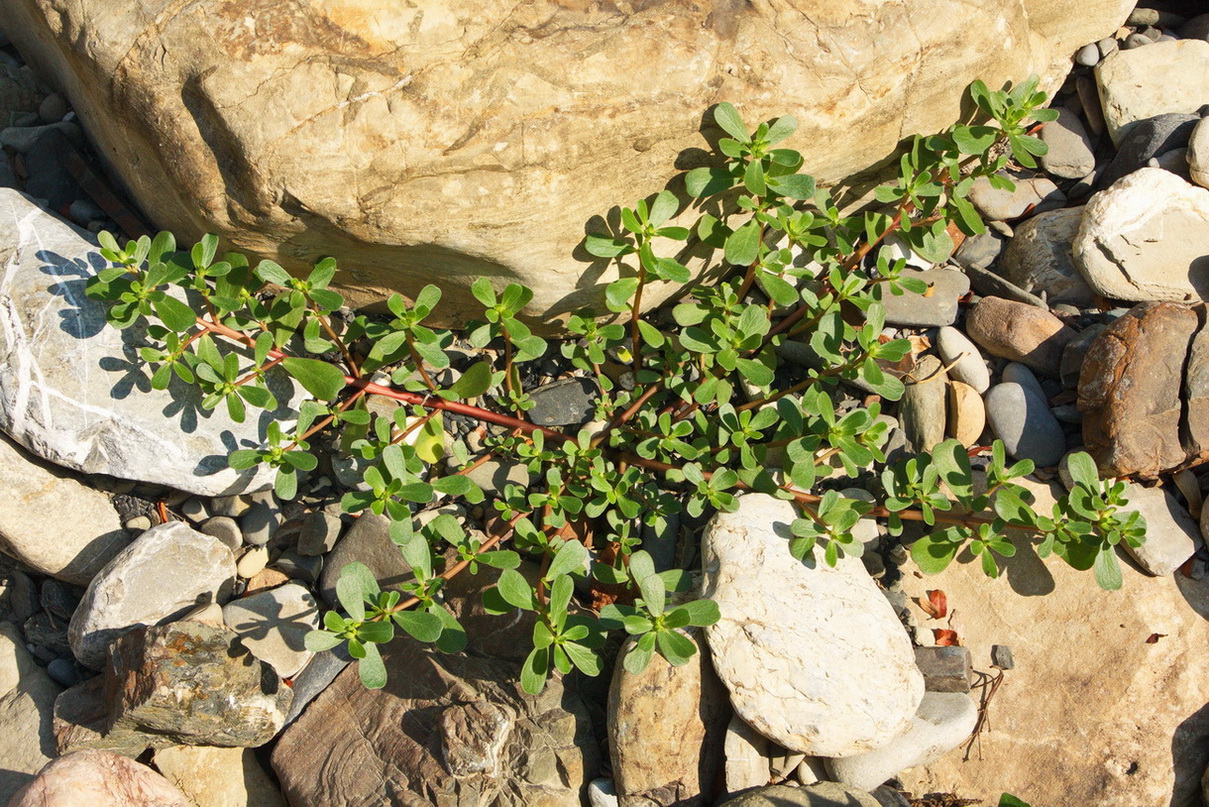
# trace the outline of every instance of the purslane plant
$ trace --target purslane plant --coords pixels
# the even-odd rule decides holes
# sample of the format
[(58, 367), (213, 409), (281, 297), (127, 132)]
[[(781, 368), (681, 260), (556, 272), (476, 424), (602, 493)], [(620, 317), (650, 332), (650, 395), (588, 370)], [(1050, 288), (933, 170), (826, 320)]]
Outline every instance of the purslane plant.
[[(312, 651), (346, 645), (367, 687), (383, 686), (386, 673), (378, 649), (399, 631), (453, 653), (467, 638), (444, 601), (447, 580), (489, 566), (497, 577), (482, 598), (490, 613), (532, 612), (534, 645), (522, 668), (523, 687), (538, 692), (552, 671), (599, 674), (604, 636), (612, 629), (637, 637), (625, 667), (637, 673), (655, 653), (683, 665), (697, 650), (682, 629), (713, 624), (720, 616), (714, 602), (688, 599), (689, 574), (657, 567), (643, 545), (643, 533), (664, 533), (677, 515), (733, 510), (742, 491), (761, 491), (796, 503), (789, 555), (802, 560), (819, 548), (827, 564), (864, 551), (851, 529), (862, 518), (883, 518), (893, 535), (911, 520), (930, 528), (911, 548), (923, 571), (939, 572), (967, 547), (992, 578), (1016, 551), (1058, 554), (1077, 568), (1092, 568), (1104, 588), (1121, 587), (1114, 545), (1145, 540), (1141, 517), (1123, 512), (1122, 485), (1101, 481), (1087, 454), (1071, 456), (1074, 490), (1045, 515), (1033, 511), (1029, 491), (1011, 480), (1033, 471), (1028, 460), (1006, 467), (1002, 444), (994, 445), (982, 488), (965, 449), (952, 440), (883, 472), (887, 428), (878, 401), (839, 412), (830, 393), (840, 381), (858, 381), (888, 402), (900, 398), (912, 355), (908, 339), (885, 339), (883, 295), (927, 291), (924, 283), (903, 273), (902, 245), (932, 261), (944, 261), (953, 247), (950, 226), (975, 235), (984, 227), (966, 197), (975, 177), (997, 177), (1012, 155), (1025, 166), (1045, 148), (1026, 127), (1053, 117), (1032, 79), (1014, 90), (991, 92), (980, 81), (971, 86), (972, 99), (993, 124), (957, 125), (938, 135), (915, 138), (899, 162), (899, 177), (876, 191), (881, 208), (848, 216), (804, 173), (800, 153), (779, 146), (797, 127), (787, 116), (749, 130), (730, 103), (717, 106), (719, 164), (693, 169), (684, 178), (689, 195), (735, 215), (700, 214), (691, 228), (670, 223), (689, 214), (682, 200), (668, 190), (620, 211), (620, 230), (587, 236), (585, 249), (620, 270), (604, 292), (613, 323), (588, 310), (570, 317), (561, 356), (600, 387), (592, 422), (572, 433), (541, 427), (525, 419), (532, 405), (521, 368), (550, 354), (550, 345), (519, 318), (533, 292), (517, 284), (473, 283), (484, 316), (464, 333), (479, 355), (455, 373), (450, 356), (456, 334), (425, 324), (440, 303), (441, 289), (428, 285), (410, 302), (393, 294), (385, 317), (332, 318), (344, 301), (331, 287), (337, 265), (326, 258), (305, 278), (295, 278), (275, 263), (219, 253), (213, 235), (183, 253), (169, 233), (121, 246), (103, 232), (102, 255), (113, 264), (90, 281), (87, 294), (110, 303), (109, 321), (118, 328), (145, 323), (148, 344), (141, 353), (156, 389), (178, 382), (200, 386), (205, 410), (221, 406), (238, 422), (248, 407), (275, 408), (271, 375), (285, 372), (307, 395), (291, 430), (271, 422), (265, 444), (232, 452), (231, 468), (273, 467), (277, 495), (290, 500), (317, 463), (312, 442), (329, 432), (361, 461), (362, 483), (342, 498), (345, 511), (389, 517), (391, 537), (412, 568), (413, 580), (385, 592), (361, 563), (344, 567), (336, 590), (343, 613), (332, 611), (306, 641)], [(470, 531), (447, 513), (422, 522), (416, 510), (442, 499), (485, 502), (469, 472), (495, 456), (524, 464), (532, 484), (506, 484), (491, 503), (490, 534)], [(709, 253), (707, 263), (735, 271), (676, 304), (664, 329), (640, 316), (644, 289), (653, 282), (684, 284), (692, 275), (678, 255), (657, 254), (667, 243)], [(444, 412), (490, 425), (486, 450), (475, 458), (456, 440), (445, 459)], [(796, 337), (817, 354), (817, 366), (778, 387), (778, 345)], [(842, 496), (841, 480), (862, 477), (881, 494), (881, 505)], [(598, 611), (576, 599), (576, 579), (614, 592)], [(634, 384), (619, 385), (605, 369), (610, 362), (627, 364)], [(373, 395), (398, 402), (391, 415), (366, 404)], [(537, 573), (521, 573), (522, 555), (539, 561)]]

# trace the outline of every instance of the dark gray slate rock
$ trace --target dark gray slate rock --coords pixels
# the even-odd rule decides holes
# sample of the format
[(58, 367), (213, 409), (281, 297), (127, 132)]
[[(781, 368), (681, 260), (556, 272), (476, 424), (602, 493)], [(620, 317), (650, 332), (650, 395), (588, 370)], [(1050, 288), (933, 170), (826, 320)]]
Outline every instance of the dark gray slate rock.
[(109, 704), (111, 728), (120, 730), (131, 729), (168, 737), (177, 745), (212, 745), (226, 747), (254, 747), (268, 742), (282, 728), (294, 694), (269, 667), (242, 648), (234, 632), (198, 622), (185, 622), (135, 630), (116, 641), (106, 673), (106, 698)]
[(594, 414), (596, 401), (599, 396), (599, 389), (593, 380), (586, 378), (570, 378), (541, 386), (529, 392), (534, 405), (527, 413), (530, 420), (537, 425), (550, 427), (559, 426), (579, 425), (588, 422)]
[(970, 692), (973, 675), (971, 655), (969, 649), (963, 646), (931, 646), (915, 648), (916, 664), (924, 675), (926, 692)]
[[(1052, 175), (1068, 179), (1079, 179), (1095, 169), (1095, 161), (1091, 140), (1078, 116), (1066, 108), (1059, 108), (1057, 119), (1046, 124), (1041, 131), (1041, 139), (1048, 147), (1048, 153), (1040, 158), (1041, 165), (1045, 171)], [(1097, 48), (1092, 44), (1086, 47), (1096, 52), (1096, 62), (1099, 57)]]
[[(389, 680), (382, 690), (368, 690), (361, 685), (355, 668), (346, 669), (280, 737), (272, 754), (272, 764), (290, 804), (323, 805), (433, 804), (448, 807), (579, 807), (589, 781), (598, 772), (598, 753), (586, 710), (569, 679), (553, 678), (539, 696), (524, 695), (519, 686), (519, 670), (515, 663), (462, 655), (446, 655), (407, 639), (398, 639), (383, 653)], [(323, 764), (316, 764), (316, 749), (323, 749)]]
[[(134, 362), (146, 331), (137, 326), (119, 331), (104, 323), (105, 306), (84, 296), (85, 281), (105, 265), (94, 239), (39, 208), (26, 195), (0, 188), (0, 265), (7, 267), (0, 279), (0, 429), (43, 459), (82, 472), (150, 482), (208, 496), (270, 487), (275, 470), (235, 472), (227, 467), (227, 456), (232, 449), (261, 445), (268, 422), (277, 419), (288, 429), (292, 412), (284, 405), (273, 413), (251, 414), (243, 425), (230, 421), (222, 407), (204, 417), (199, 414), (200, 388), (175, 382), (165, 391), (151, 391), (148, 379)], [(292, 390), (284, 375), (272, 381), (280, 400), (290, 400)]]
[(1201, 116), (1193, 114), (1168, 113), (1137, 122), (1128, 130), (1120, 144), (1115, 157), (1099, 180), (1098, 187), (1107, 188), (1121, 178), (1147, 165), (1150, 159), (1168, 151), (1187, 147), (1193, 131)]

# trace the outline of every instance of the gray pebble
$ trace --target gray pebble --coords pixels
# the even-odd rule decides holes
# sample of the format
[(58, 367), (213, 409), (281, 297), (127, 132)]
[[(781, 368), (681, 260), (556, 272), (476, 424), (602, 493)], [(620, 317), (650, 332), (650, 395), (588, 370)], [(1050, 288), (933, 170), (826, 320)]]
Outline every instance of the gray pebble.
[(247, 511), (249, 504), (241, 496), (227, 496), (212, 499), (210, 509), (212, 514), (216, 516), (223, 516), (233, 518), (237, 518)]
[(202, 521), (208, 517), (204, 500), (199, 497), (190, 497), (183, 502), (180, 506), (180, 512), (189, 519), (195, 522)]
[(243, 536), (238, 523), (232, 518), (224, 516), (216, 516), (208, 519), (200, 525), (199, 531), (216, 538), (233, 551), (238, 550), (243, 542)]
[(541, 426), (563, 426), (583, 424), (592, 418), (599, 395), (599, 390), (595, 381), (587, 378), (572, 378), (543, 385), (529, 392), (534, 405), (527, 413), (532, 422)]
[(153, 526), (151, 520), (148, 516), (139, 515), (127, 520), (124, 524), (124, 528), (133, 532), (141, 532), (149, 529)]
[(1119, 45), (1116, 39), (1111, 37), (1097, 41), (1096, 45), (1100, 53), (1101, 58), (1105, 58), (1119, 50)]
[(32, 580), (21, 571), (15, 569), (6, 573), (6, 582), (3, 588), (3, 601), (10, 613), (14, 622), (24, 622), (40, 611), (39, 593)]
[(254, 503), (240, 519), (240, 524), (244, 539), (248, 543), (254, 545), (263, 545), (269, 543), (279, 524), (280, 513), (276, 507), (260, 500)]
[(969, 291), (970, 279), (962, 273), (948, 268), (938, 267), (924, 271), (905, 269), (901, 277), (922, 280), (931, 287), (925, 296), (908, 291), (901, 295), (884, 294), (883, 299), (887, 324), (899, 326), (939, 326), (950, 325), (957, 319), (957, 300)]
[(41, 120), (47, 124), (60, 122), (70, 109), (65, 99), (57, 93), (52, 93), (44, 98), (39, 106), (38, 113)]
[(70, 687), (80, 682), (80, 675), (74, 662), (65, 658), (60, 657), (51, 660), (47, 666), (47, 672), (54, 681), (65, 687)]
[(1131, 50), (1148, 45), (1153, 44), (1153, 40), (1141, 33), (1134, 33), (1127, 37), (1120, 47), (1124, 50)]
[(316, 583), (320, 580), (325, 563), (323, 556), (302, 556), (294, 550), (286, 550), (273, 562), (272, 567), (293, 579), (312, 584)]
[(343, 522), (337, 517), (324, 511), (310, 513), (303, 522), (297, 546), (298, 554), (305, 556), (316, 556), (332, 551), (340, 537)]
[(1009, 646), (996, 644), (991, 647), (992, 664), (996, 667), (1005, 670), (1013, 669), (1014, 662), (1011, 650)]
[(1079, 49), (1074, 57), (1074, 61), (1081, 66), (1094, 67), (1099, 61), (1101, 57), (1098, 47), (1094, 44), (1088, 44)]
[(987, 420), (995, 436), (1002, 440), (1009, 454), (1016, 459), (1030, 459), (1039, 467), (1056, 466), (1066, 449), (1066, 438), (1060, 423), (1052, 415), (1044, 398), (1037, 395), (1035, 391), (1017, 382), (1008, 381), (993, 386), (986, 395)]

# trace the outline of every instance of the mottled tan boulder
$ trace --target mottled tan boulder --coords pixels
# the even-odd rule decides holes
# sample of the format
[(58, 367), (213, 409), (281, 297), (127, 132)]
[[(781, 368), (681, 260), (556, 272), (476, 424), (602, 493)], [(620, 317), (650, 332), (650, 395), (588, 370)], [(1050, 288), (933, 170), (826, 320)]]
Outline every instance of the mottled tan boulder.
[(959, 115), (961, 91), (976, 76), (994, 86), (1038, 72), (1049, 90), (1061, 83), (1074, 48), (1112, 33), (1132, 6), (1131, 0), (1087, 0), (1076, 12), (1056, 0), (942, 0), (607, 3), (487, 0), (472, 4), (375, 0), (232, 1), (8, 0), (0, 27), (67, 95), (111, 164), (146, 212), (186, 241), (212, 230), (232, 245), (297, 266), (333, 254), (352, 272), (343, 280), (358, 302), (379, 298), (387, 288), (413, 292), (436, 277), (465, 314), (470, 282), (478, 275), (525, 281), (537, 289), (530, 313), (554, 315), (596, 300), (613, 273), (576, 250), (589, 218), (661, 189), (677, 163), (701, 162), (703, 112), (711, 105), (729, 99), (754, 123), (785, 112), (797, 115), (802, 128), (786, 145), (803, 150), (809, 171), (831, 183), (889, 156), (904, 135), (941, 129)]
[[(1205, 675), (1204, 650), (1209, 644), (1209, 621), (1196, 611), (1173, 577), (1149, 577), (1122, 561), (1123, 588), (1112, 593), (1098, 589), (1091, 571), (1075, 571), (1055, 555), (1043, 562), (1024, 552), (1003, 561), (1005, 572), (997, 581), (986, 578), (976, 563), (954, 564), (941, 575), (916, 575), (909, 560), (902, 579), (909, 601), (935, 588), (946, 592), (954, 629), (972, 654), (974, 669), (991, 673), (991, 644), (1009, 645), (1015, 661), (990, 705), (989, 722), (967, 762), (956, 752), (899, 775), (913, 793), (953, 792), (994, 805), (1005, 790), (1034, 805), (1157, 805), (1197, 807), (1199, 782), (1209, 751), (1209, 676)], [(1050, 512), (1056, 489), (1028, 481), (1039, 511)], [(916, 610), (921, 625), (928, 617)]]
[(676, 667), (657, 654), (643, 672), (636, 675), (626, 672), (621, 661), (633, 647), (632, 639), (624, 645), (612, 679), (608, 702), (608, 733), (614, 780), (621, 807), (649, 807), (653, 804), (693, 807), (712, 803), (714, 781), (722, 763), (722, 749), (731, 712), (725, 689), (715, 674), (699, 630), (692, 633), (699, 651), (687, 664)]
[(60, 688), (35, 661), (26, 649), (20, 632), (12, 623), (0, 622), (0, 803), (6, 804), (15, 791), (32, 780), (34, 776), (55, 754), (52, 726), (53, 705)]
[(180, 791), (154, 770), (113, 752), (98, 750), (82, 750), (54, 760), (41, 770), (36, 778), (15, 795), (9, 803), (9, 807), (123, 807), (195, 807)]
[(1197, 313), (1190, 307), (1175, 303), (1144, 303), (1105, 327), (1089, 348), (1081, 370), (1078, 391), (1078, 407), (1083, 413), (1083, 441), (1105, 475), (1133, 474), (1152, 479), (1161, 472), (1181, 465), (1188, 455), (1181, 438), (1181, 395), (1185, 358), (1198, 323)]
[(251, 750), (243, 748), (222, 748), (203, 746), (178, 746), (156, 750), (153, 763), (164, 776), (190, 798), (197, 807), (287, 807), (284, 799)]

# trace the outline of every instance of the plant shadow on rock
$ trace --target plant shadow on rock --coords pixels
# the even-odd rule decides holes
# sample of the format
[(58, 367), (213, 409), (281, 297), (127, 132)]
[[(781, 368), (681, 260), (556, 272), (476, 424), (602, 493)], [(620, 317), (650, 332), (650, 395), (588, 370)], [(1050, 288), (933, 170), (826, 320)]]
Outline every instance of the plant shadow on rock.
[[(89, 280), (108, 265), (99, 252), (89, 252), (88, 263), (81, 259), (71, 259), (52, 251), (42, 250), (35, 255), (42, 263), (40, 271), (56, 279), (46, 290), (49, 296), (61, 298), (66, 304), (57, 311), (62, 331), (82, 341), (98, 336), (106, 327), (106, 305), (86, 298), (85, 287)], [(266, 384), (279, 403), (275, 409), (260, 411), (257, 422), (256, 439), (245, 439), (241, 446), (232, 430), (224, 430), (218, 435), (228, 454), (213, 454), (200, 457), (193, 472), (204, 476), (225, 469), (229, 452), (241, 448), (255, 448), (264, 444), (269, 423), (290, 419), (294, 414), (288, 403), (294, 393), (287, 373), (277, 370), (267, 373)], [(138, 351), (151, 344), (145, 323), (121, 330), (122, 356), (101, 356), (97, 365), (111, 375), (117, 375), (110, 392), (112, 400), (123, 400), (136, 391), (143, 394), (153, 392)], [(202, 408), (204, 394), (197, 386), (172, 376), (166, 390), (171, 399), (162, 410), (164, 417), (177, 419), (182, 433), (197, 432), (200, 418), (210, 418), (213, 411)], [(224, 353), (235, 352), (247, 359), (251, 352), (241, 346), (223, 342), (219, 349)], [(194, 306), (202, 307), (200, 297), (188, 291), (185, 298)], [(250, 479), (256, 474), (254, 469), (239, 473), (240, 478)]]

